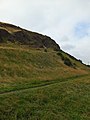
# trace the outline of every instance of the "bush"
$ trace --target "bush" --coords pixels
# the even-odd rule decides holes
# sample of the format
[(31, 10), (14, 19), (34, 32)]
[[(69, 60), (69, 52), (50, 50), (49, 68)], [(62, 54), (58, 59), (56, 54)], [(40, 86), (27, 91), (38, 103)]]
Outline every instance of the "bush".
[(87, 67), (90, 67), (90, 65), (87, 65)]
[(61, 52), (58, 52), (57, 55), (61, 57), (61, 58), (64, 62), (64, 64), (70, 67), (72, 67), (76, 69), (76, 64), (71, 62), (69, 58), (65, 57), (64, 56)]
[(62, 53), (59, 52), (56, 54), (60, 56), (63, 61), (64, 59), (64, 57)]
[(69, 60), (71, 59), (65, 58), (64, 59), (64, 64), (68, 66), (73, 67), (73, 65), (71, 61)]
[(78, 61), (81, 63), (82, 63), (82, 60), (79, 59)]
[(47, 52), (47, 49), (44, 49), (44, 52)]

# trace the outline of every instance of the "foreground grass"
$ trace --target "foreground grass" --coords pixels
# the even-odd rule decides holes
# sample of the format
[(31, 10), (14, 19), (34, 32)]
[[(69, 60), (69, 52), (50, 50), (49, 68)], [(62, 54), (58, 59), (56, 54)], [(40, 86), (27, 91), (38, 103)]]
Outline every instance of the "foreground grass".
[(27, 89), (23, 91), (17, 91), (13, 93), (7, 94), (1, 94), (0, 97), (0, 120), (89, 120), (90, 118), (89, 114), (90, 100), (90, 75), (87, 76), (78, 78), (80, 77), (78, 77), (71, 80), (67, 80), (63, 82), (60, 82), (44, 86), (42, 86), (38, 88)]

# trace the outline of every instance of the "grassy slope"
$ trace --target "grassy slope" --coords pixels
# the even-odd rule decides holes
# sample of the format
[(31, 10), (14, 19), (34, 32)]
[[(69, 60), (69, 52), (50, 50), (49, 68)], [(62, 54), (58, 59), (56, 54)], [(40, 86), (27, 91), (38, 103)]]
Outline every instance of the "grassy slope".
[(63, 82), (61, 82), (54, 84), (46, 86), (35, 88), (30, 89), (22, 91), (17, 91), (13, 93), (8, 94), (4, 94), (0, 95), (0, 120), (89, 120), (90, 116), (89, 115), (90, 95), (89, 93), (90, 89), (90, 76), (73, 79)]
[[(44, 52), (44, 50), (39, 50), (24, 48), (25, 47), (19, 48), (19, 46), (15, 47), (6, 47), (1, 46), (0, 49), (0, 85), (0, 92), (9, 91), (13, 90), (17, 88), (17, 89), (25, 87), (26, 88), (30, 86), (31, 85), (35, 85), (35, 83), (41, 84), (41, 83), (45, 82), (45, 84), (51, 80), (55, 80), (59, 79), (60, 80), (64, 79), (68, 77), (76, 76), (86, 74), (88, 73), (84, 70), (86, 67), (78, 62), (77, 64), (77, 69), (74, 69), (65, 65), (61, 59), (61, 57), (57, 55), (57, 53), (50, 50), (47, 51), (49, 52)], [(80, 69), (81, 66), (83, 69)]]
[(77, 65), (76, 69), (74, 69), (65, 65), (62, 60), (60, 56), (55, 52), (51, 50), (47, 50), (49, 51), (45, 53), (43, 49), (39, 50), (31, 49), (24, 47), (17, 46), (17, 45), (13, 47), (10, 43), (9, 47), (4, 45), (0, 46), (0, 120), (32, 120), (38, 120), (36, 119), (43, 120), (66, 120), (84, 120), (84, 119), (88, 120), (89, 118), (88, 113), (89, 109), (88, 105), (89, 99), (88, 94), (89, 96), (89, 82), (90, 76), (86, 74), (88, 74), (88, 68), (79, 62), (72, 59), (66, 54), (62, 53), (65, 57), (66, 56), (73, 62)]

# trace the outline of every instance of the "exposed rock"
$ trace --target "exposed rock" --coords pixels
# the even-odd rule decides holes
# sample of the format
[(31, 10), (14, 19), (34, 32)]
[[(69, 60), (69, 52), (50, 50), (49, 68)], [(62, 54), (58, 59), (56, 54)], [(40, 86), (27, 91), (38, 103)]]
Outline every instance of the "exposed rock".
[(29, 31), (26, 30), (16, 26), (10, 24), (4, 23), (0, 23), (0, 42), (5, 42), (6, 40), (9, 41), (13, 42), (15, 41), (19, 43), (20, 44), (29, 45), (31, 47), (37, 48), (41, 48), (45, 47), (47, 48), (51, 48), (55, 50), (60, 50), (60, 47), (59, 46), (54, 40), (47, 36), (37, 33)]

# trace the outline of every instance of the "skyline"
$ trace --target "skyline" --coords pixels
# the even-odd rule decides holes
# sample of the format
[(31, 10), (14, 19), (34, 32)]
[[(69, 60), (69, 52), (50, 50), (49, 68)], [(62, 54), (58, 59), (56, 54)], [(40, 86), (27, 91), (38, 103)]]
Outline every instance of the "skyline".
[(90, 12), (89, 14), (90, 8), (90, 1), (88, 0), (62, 0), (52, 0), (54, 1), (49, 0), (43, 1), (45, 0), (36, 0), (38, 1), (32, 0), (18, 0), (14, 1), (10, 0), (0, 0), (0, 20), (1, 22), (5, 22), (19, 26), (26, 29), (40, 33), (49, 36), (56, 41), (65, 52), (67, 52), (72, 55), (79, 59), (80, 59), (85, 63), (87, 64), (90, 63)]

